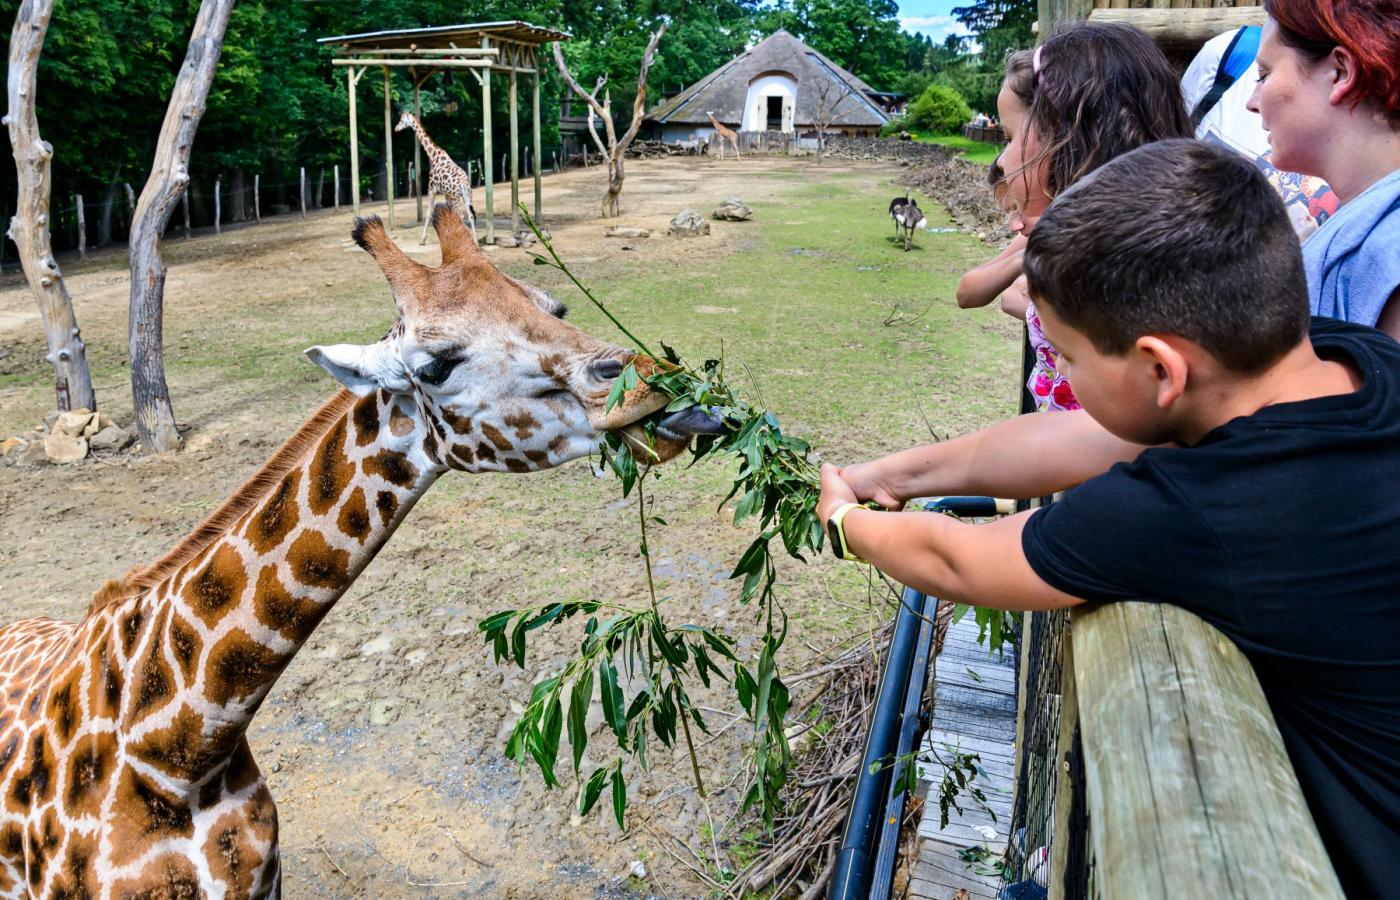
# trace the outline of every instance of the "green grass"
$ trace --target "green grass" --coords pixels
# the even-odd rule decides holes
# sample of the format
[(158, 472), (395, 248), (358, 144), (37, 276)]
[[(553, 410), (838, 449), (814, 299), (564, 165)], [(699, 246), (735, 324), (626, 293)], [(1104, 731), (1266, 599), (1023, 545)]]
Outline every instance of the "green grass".
[(916, 139), (922, 142), (938, 144), (963, 150), (961, 157), (970, 161), (986, 165), (992, 165), (1004, 145), (975, 141), (959, 135), (947, 135), (945, 136), (921, 136)]

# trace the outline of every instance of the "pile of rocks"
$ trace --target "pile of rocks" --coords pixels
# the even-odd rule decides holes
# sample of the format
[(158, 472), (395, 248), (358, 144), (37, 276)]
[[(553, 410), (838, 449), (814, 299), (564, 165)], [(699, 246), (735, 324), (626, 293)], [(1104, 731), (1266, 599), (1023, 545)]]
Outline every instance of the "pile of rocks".
[(892, 160), (901, 165), (909, 166), (947, 160), (958, 157), (960, 150), (936, 144), (900, 140), (896, 138), (865, 138), (841, 136), (827, 138), (825, 152), (828, 157), (861, 160)]
[(91, 455), (117, 453), (132, 445), (134, 439), (131, 431), (121, 427), (105, 414), (80, 409), (66, 412), (54, 411), (46, 416), (41, 426), (0, 442), (0, 454), (7, 461), (17, 465), (71, 464), (81, 461)]

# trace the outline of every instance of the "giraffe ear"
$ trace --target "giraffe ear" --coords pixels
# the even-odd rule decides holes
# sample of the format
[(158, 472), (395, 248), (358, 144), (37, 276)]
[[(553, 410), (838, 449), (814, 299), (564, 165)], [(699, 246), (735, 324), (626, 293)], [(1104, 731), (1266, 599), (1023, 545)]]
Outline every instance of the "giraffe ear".
[(434, 206), (431, 217), (432, 224), (438, 236), (441, 247), (443, 265), (458, 262), (472, 256), (479, 255), (480, 251), (468, 228), (459, 213), (451, 204), (439, 203)]
[(307, 357), (328, 372), (348, 389), (361, 397), (383, 388), (393, 393), (408, 393), (413, 385), (402, 362), (382, 341), (368, 346), (345, 344), (312, 347), (304, 352)]

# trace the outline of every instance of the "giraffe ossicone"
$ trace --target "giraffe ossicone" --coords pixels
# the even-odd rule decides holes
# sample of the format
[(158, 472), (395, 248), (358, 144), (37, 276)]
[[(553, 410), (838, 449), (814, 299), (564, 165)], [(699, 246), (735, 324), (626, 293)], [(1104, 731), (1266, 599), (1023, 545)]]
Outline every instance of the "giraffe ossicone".
[[(375, 218), (357, 221), (354, 239), (376, 259), (388, 280), (400, 316), (380, 342), (312, 347), (309, 356), (344, 384), (245, 485), (164, 557), (103, 588), (80, 624), (35, 619), (0, 628), (0, 898), (206, 897), (233, 900), (281, 896), (276, 805), (246, 741), (246, 728), (281, 672), (430, 486), (447, 470), (524, 472), (543, 470), (588, 453), (604, 430), (631, 428), (669, 402), (641, 384), (606, 412), (609, 387), (630, 362), (645, 376), (657, 363), (603, 342), (562, 320), (563, 307), (546, 292), (502, 274), (481, 254), (457, 211), (439, 204), (431, 217), (443, 247), (443, 264), (432, 269), (406, 257)], [(678, 454), (705, 418), (681, 413), (654, 450), (662, 460)]]

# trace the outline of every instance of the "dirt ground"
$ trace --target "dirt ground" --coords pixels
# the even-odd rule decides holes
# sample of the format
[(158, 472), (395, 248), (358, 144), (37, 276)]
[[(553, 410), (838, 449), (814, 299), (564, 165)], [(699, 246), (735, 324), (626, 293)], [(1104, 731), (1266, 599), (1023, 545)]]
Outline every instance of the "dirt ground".
[[(494, 611), (549, 597), (640, 596), (643, 584), (631, 503), (582, 461), (538, 476), (450, 476), (436, 487), (326, 620), (269, 696), (249, 735), (280, 807), (285, 893), (288, 898), (346, 898), (702, 896), (703, 888), (652, 836), (662, 829), (701, 851), (712, 821), (730, 866), (743, 859), (738, 827), (725, 827), (742, 792), (744, 723), (721, 694), (701, 695), (717, 737), (700, 748), (712, 791), (708, 813), (690, 783), (684, 756), (654, 755), (650, 774), (628, 771), (634, 804), (627, 832), (597, 814), (578, 820), (573, 789), (545, 791), (536, 772), (520, 775), (500, 751), (533, 681), (557, 671), (578, 634), (542, 632), (525, 670), (495, 667), (475, 623)], [(322, 212), (168, 242), (165, 338), (176, 419), (189, 426), (185, 451), (161, 457), (130, 454), (64, 467), (0, 467), (0, 619), (79, 617), (101, 582), (162, 553), (260, 465), (333, 387), (300, 353), (312, 344), (377, 338), (391, 322), (392, 306), (379, 270), (349, 242), (350, 213)], [(802, 221), (786, 220), (788, 203), (818, 210), (825, 184), (872, 215), (862, 253), (878, 253), (883, 264), (850, 268), (849, 277), (935, 278), (939, 292), (985, 249), (963, 235), (920, 235), (923, 255), (894, 253), (879, 203), (901, 171), (874, 163), (810, 163), (746, 158), (741, 165), (680, 159), (630, 163), (621, 222), (663, 233), (644, 241), (605, 240), (596, 213), (602, 169), (552, 174), (545, 180), (545, 215), (556, 244), (591, 279), (616, 278), (621, 307), (653, 335), (674, 320), (681, 352), (744, 319), (739, 307), (785, 300), (715, 287), (739, 260), (764, 248), (753, 223), (715, 223), (712, 236), (684, 241), (663, 237), (670, 216), (735, 195), (799, 235)], [(914, 380), (938, 432), (967, 430), (1011, 409), (1017, 332), (990, 310), (950, 324), (895, 331), (874, 300), (857, 307), (840, 346), (876, 359), (913, 356), (959, 369), (958, 377), (919, 374)], [(671, 527), (652, 542), (662, 588), (690, 620), (726, 629), (750, 650), (756, 629), (737, 604), (727, 571), (750, 536), (715, 509), (727, 472), (670, 475), (655, 488)], [(924, 416), (898, 381), (846, 409), (839, 389), (823, 382), (823, 354), (783, 318), (764, 310), (752, 339), (790, 340), (789, 358), (768, 361), (772, 408), (797, 410), (791, 426), (832, 454), (876, 454), (927, 437)], [(61, 262), (72, 292), (103, 410), (125, 425), (131, 422), (125, 335), (128, 293), (125, 253), (118, 247)], [(20, 275), (0, 278), (0, 437), (30, 428), (54, 404), (37, 310)], [(872, 619), (853, 569), (824, 562), (795, 570), (784, 599), (795, 619), (792, 659), (862, 632)], [(521, 278), (539, 274), (521, 250), (490, 250), (499, 265)], [(419, 254), (411, 203), (399, 203), (397, 239)], [(575, 295), (571, 317), (601, 336), (617, 338)], [(823, 283), (801, 284), (799, 268), (784, 287), (794, 298), (819, 295)], [(890, 433), (844, 426), (868, 414), (891, 419)], [(648, 879), (628, 878), (629, 862), (645, 857)], [(418, 258), (435, 265), (439, 249), (432, 238)], [(635, 295), (666, 273), (654, 300)], [(800, 398), (821, 394), (820, 411), (801, 409)], [(693, 286), (669, 308), (674, 283)], [(509, 189), (496, 191), (498, 211), (508, 208)], [(792, 263), (801, 247), (776, 250)], [(596, 702), (589, 726), (602, 724)]]

